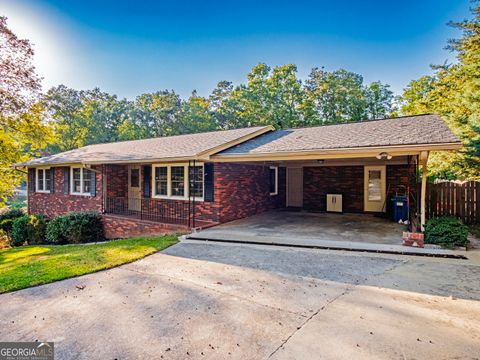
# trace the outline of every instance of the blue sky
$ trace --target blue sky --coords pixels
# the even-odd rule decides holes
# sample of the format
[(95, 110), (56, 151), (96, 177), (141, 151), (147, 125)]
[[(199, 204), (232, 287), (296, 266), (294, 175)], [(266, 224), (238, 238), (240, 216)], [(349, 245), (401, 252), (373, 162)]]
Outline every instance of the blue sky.
[(85, 89), (97, 86), (106, 91), (130, 98), (145, 92), (167, 89), (173, 89), (183, 96), (188, 96), (194, 88), (202, 95), (208, 95), (219, 80), (229, 80), (237, 84), (246, 81), (246, 75), (255, 63), (264, 62), (271, 66), (292, 63), (297, 64), (300, 78), (305, 79), (312, 67), (324, 66), (328, 70), (343, 68), (362, 74), (367, 82), (379, 80), (390, 84), (397, 94), (410, 80), (430, 72), (429, 65), (453, 60), (453, 55), (444, 49), (447, 39), (458, 36), (458, 32), (445, 24), (450, 20), (461, 20), (469, 16), (469, 0), (365, 1), (206, 1), (124, 1), (0, 0), (0, 14), (7, 16), (10, 27), (20, 36), (31, 39), (35, 45), (37, 70), (43, 78), (44, 89), (61, 83), (77, 89)]

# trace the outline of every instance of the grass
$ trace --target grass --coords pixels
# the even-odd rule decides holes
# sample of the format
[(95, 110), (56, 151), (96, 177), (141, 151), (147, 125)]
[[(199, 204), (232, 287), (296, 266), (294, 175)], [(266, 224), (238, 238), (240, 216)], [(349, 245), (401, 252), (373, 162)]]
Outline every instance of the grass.
[(175, 244), (177, 240), (176, 236), (145, 237), (111, 241), (97, 244), (75, 245), (31, 246), (25, 246), (0, 250), (0, 293), (12, 291), (82, 275), (110, 268), (139, 259)]

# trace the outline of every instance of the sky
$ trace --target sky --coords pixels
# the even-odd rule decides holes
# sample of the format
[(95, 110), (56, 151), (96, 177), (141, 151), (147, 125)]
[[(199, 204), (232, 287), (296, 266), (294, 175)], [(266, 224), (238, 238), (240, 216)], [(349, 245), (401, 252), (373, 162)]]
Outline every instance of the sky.
[(0, 14), (8, 17), (7, 24), (19, 37), (29, 39), (34, 45), (36, 70), (43, 78), (43, 90), (61, 84), (77, 89), (90, 89), (96, 87), (119, 96), (133, 99), (142, 93), (168, 89), (187, 97), (195, 88), (200, 95), (207, 96), (219, 81), (227, 80), (237, 84), (244, 82), (251, 67), (261, 62), (274, 66), (293, 63), (297, 65), (299, 78), (305, 79), (313, 67), (324, 67), (329, 71), (342, 68), (361, 74), (367, 83), (379, 80), (390, 85), (395, 94), (399, 94), (409, 81), (431, 72), (430, 65), (454, 61), (454, 55), (444, 49), (448, 39), (459, 36), (458, 31), (446, 25), (448, 21), (469, 18), (469, 0), (339, 1), (282, 1), (243, 0), (239, 1), (128, 1), (0, 0)]

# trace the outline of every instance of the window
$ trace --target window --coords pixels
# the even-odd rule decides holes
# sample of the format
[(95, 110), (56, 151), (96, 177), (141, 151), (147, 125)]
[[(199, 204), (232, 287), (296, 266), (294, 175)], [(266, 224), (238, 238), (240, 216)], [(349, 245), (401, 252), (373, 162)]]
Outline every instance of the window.
[(172, 166), (171, 169), (170, 179), (171, 183), (171, 196), (175, 196), (184, 197), (185, 195), (185, 167), (183, 166)]
[(162, 196), (168, 196), (168, 172), (167, 167), (156, 167), (155, 170), (155, 195)]
[(273, 167), (273, 166), (269, 168), (269, 189), (270, 195), (277, 195), (278, 193), (278, 167)]
[(181, 163), (183, 164), (169, 164), (153, 165), (153, 175), (152, 184), (154, 192), (153, 197), (162, 198), (174, 198), (187, 199), (194, 196), (196, 200), (203, 201), (204, 189), (204, 168), (203, 164), (194, 167), (190, 167), (190, 172), (188, 164)]
[(369, 170), (368, 173), (368, 200), (371, 201), (381, 201), (382, 199), (382, 192), (381, 171), (379, 170)]
[(52, 177), (51, 169), (37, 169), (37, 184), (36, 191), (39, 192), (44, 192), (46, 193), (51, 192), (51, 175)]
[(131, 168), (130, 171), (130, 186), (133, 187), (139, 187), (140, 185), (139, 173), (139, 169), (135, 169)]
[(190, 177), (189, 192), (191, 197), (199, 198), (203, 198), (204, 178), (204, 170), (203, 165), (201, 166), (190, 167)]
[(80, 195), (91, 195), (92, 191), (92, 186), (94, 186), (93, 180), (95, 175), (92, 171), (84, 168), (78, 167), (71, 167), (71, 194)]

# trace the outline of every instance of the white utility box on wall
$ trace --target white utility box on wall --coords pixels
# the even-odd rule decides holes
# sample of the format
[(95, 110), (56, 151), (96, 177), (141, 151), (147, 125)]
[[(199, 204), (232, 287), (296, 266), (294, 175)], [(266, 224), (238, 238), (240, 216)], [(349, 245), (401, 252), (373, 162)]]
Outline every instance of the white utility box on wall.
[(329, 212), (333, 212), (342, 213), (343, 211), (343, 199), (342, 194), (327, 194), (326, 197), (326, 211)]

